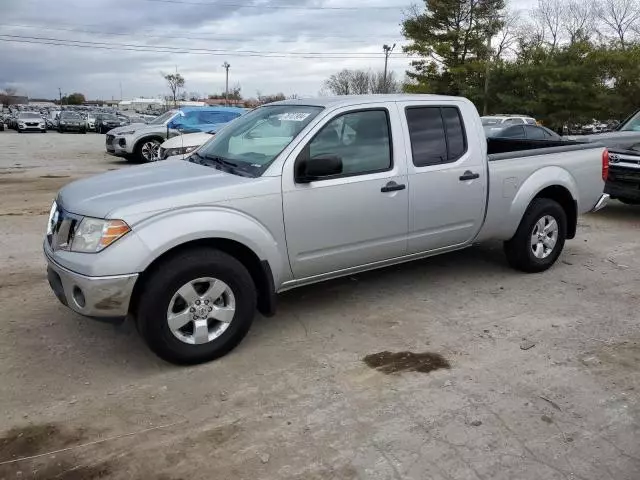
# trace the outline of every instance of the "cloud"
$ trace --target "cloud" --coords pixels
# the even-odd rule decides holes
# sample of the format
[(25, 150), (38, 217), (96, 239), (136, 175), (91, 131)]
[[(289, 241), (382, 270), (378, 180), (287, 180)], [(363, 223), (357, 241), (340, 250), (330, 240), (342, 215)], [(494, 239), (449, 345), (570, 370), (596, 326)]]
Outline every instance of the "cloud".
[[(382, 43), (402, 43), (400, 28), (404, 10), (413, 0), (256, 0), (252, 3), (265, 8), (246, 8), (247, 0), (216, 0), (217, 7), (212, 0), (176, 0), (183, 3), (143, 0), (67, 0), (60, 2), (45, 0), (4, 0), (1, 9), (0, 34), (22, 37), (0, 37), (25, 42), (61, 43), (59, 40), (100, 43), (89, 48), (0, 41), (0, 87), (11, 84), (32, 97), (57, 98), (59, 86), (63, 93), (82, 92), (89, 98), (120, 98), (120, 84), (125, 98), (167, 94), (167, 88), (160, 72), (180, 71), (186, 79), (187, 92), (218, 93), (224, 91), (224, 61), (230, 62), (230, 84), (240, 83), (244, 96), (255, 96), (256, 92), (314, 95), (321, 89), (323, 80), (336, 71), (345, 68), (382, 69), (384, 61)], [(338, 56), (356, 53), (376, 58), (302, 58), (291, 55), (302, 52), (333, 52)], [(409, 62), (397, 47), (389, 62), (389, 68), (402, 78)], [(350, 10), (314, 9), (312, 7), (370, 7), (378, 5), (383, 9), (366, 8)], [(167, 46), (171, 52), (141, 51), (134, 44), (151, 51)], [(265, 58), (249, 52), (271, 52), (272, 58)], [(513, 0), (523, 5), (533, 0)], [(274, 6), (311, 8), (269, 8)]]

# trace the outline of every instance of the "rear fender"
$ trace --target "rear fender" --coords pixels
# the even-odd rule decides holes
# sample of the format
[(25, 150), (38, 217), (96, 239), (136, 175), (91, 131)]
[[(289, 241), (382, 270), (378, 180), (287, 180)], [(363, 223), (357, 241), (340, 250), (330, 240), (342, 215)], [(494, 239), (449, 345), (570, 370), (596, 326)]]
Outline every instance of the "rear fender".
[(565, 188), (571, 195), (575, 202), (579, 202), (578, 193), (578, 187), (574, 177), (565, 169), (555, 166), (549, 166), (536, 171), (523, 182), (512, 201), (507, 219), (501, 237), (508, 239), (514, 235), (525, 213), (533, 199), (546, 188), (556, 186)]

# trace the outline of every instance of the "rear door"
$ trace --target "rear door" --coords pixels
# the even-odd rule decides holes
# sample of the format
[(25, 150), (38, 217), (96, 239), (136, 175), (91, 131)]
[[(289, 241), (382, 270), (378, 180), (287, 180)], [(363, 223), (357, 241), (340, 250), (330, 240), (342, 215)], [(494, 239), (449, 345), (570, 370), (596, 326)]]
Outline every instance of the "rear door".
[(474, 238), (482, 225), (487, 195), (487, 179), (485, 150), (479, 146), (486, 140), (478, 136), (480, 125), (465, 125), (463, 118), (476, 118), (477, 114), (473, 106), (465, 102), (440, 104), (432, 102), (419, 104), (403, 101), (399, 106), (406, 136), (410, 141), (407, 146), (409, 189), (409, 224), (408, 253), (417, 253), (466, 244)]

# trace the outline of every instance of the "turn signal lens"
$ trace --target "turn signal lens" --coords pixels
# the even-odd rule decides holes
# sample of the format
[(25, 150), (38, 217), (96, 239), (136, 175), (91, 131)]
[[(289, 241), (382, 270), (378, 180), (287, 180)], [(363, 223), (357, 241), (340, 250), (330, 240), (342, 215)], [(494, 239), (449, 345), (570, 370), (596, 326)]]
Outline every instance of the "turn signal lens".
[(130, 227), (122, 220), (111, 220), (104, 227), (102, 236), (100, 240), (98, 250), (102, 250), (130, 231)]

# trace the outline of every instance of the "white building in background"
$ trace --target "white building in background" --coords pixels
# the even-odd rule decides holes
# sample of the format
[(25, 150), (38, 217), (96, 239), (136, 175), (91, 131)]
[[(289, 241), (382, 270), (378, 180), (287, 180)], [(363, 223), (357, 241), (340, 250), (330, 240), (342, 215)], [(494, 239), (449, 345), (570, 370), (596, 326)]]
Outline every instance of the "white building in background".
[(154, 112), (165, 108), (165, 103), (163, 100), (155, 98), (137, 98), (130, 100), (123, 100), (119, 102), (118, 106), (119, 110), (126, 111), (132, 111), (142, 113), (150, 112)]

